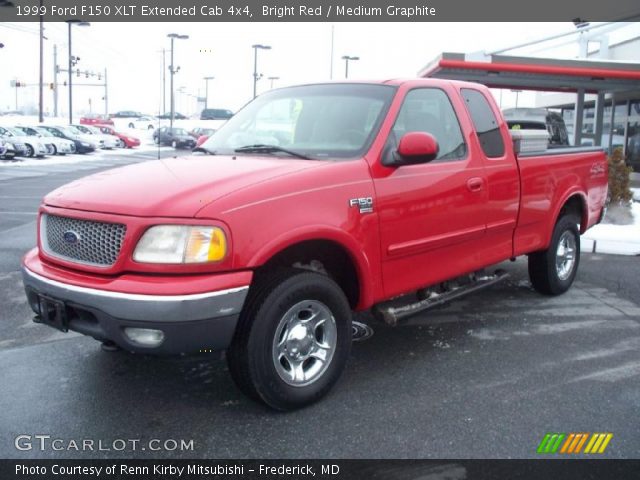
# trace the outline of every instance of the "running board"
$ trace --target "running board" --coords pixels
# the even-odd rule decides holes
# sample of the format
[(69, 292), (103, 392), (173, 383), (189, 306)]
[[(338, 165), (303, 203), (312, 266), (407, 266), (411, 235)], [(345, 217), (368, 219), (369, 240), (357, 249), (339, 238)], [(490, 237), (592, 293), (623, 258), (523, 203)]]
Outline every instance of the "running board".
[(427, 298), (413, 303), (402, 303), (397, 299), (378, 304), (373, 309), (373, 314), (388, 325), (395, 326), (402, 320), (419, 313), (490, 286), (502, 281), (510, 275), (502, 270), (498, 270), (492, 275), (488, 275), (477, 278), (472, 282), (441, 293), (432, 292)]

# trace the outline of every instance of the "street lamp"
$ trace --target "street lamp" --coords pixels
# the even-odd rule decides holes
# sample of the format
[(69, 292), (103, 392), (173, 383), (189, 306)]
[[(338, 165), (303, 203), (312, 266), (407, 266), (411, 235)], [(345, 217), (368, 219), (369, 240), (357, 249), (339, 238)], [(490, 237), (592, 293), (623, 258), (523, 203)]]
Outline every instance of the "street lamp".
[(515, 105), (516, 110), (518, 107), (518, 95), (523, 91), (520, 89), (513, 89), (510, 91), (516, 94)]
[(209, 81), (215, 79), (215, 77), (213, 76), (202, 77), (205, 81), (205, 109), (208, 108), (208, 91), (209, 91), (208, 87)]
[(263, 45), (259, 44), (255, 44), (251, 46), (254, 50), (254, 71), (253, 75), (254, 79), (253, 90), (253, 98), (257, 97), (257, 80), (263, 76), (257, 72), (257, 59), (258, 49), (269, 50), (271, 49), (271, 46)]
[(360, 59), (358, 56), (351, 56), (345, 55), (341, 57), (345, 62), (345, 78), (348, 78), (349, 66), (349, 61), (356, 61)]
[(73, 20), (68, 20), (68, 55), (69, 53), (68, 62), (68, 78), (69, 100), (69, 124), (73, 124), (73, 117), (72, 86), (72, 67), (81, 59), (78, 57), (74, 57), (72, 54), (72, 25), (81, 26), (90, 26), (90, 23), (75, 19)]
[(270, 80), (270, 89), (273, 89), (274, 85), (274, 81), (280, 79), (280, 77), (275, 76), (271, 76), (267, 79)]
[(175, 113), (175, 105), (174, 82), (174, 74), (179, 71), (180, 67), (174, 68), (174, 39), (187, 39), (190, 37), (187, 35), (180, 35), (175, 33), (171, 33), (166, 36), (171, 39), (171, 48), (170, 65), (169, 67), (171, 75), (170, 78), (170, 106), (171, 110), (170, 115), (170, 128), (173, 128), (173, 124)]

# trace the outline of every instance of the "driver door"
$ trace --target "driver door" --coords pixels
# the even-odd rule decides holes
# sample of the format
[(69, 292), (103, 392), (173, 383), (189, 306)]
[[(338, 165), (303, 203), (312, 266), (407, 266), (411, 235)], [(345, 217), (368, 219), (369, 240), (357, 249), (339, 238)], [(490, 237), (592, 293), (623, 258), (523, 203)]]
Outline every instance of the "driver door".
[(439, 88), (415, 88), (407, 92), (382, 154), (389, 155), (395, 150), (400, 139), (406, 132), (417, 131), (430, 133), (438, 141), (439, 151), (436, 159), (428, 163), (374, 170), (377, 209), (380, 221), (382, 272), (386, 297), (409, 292), (474, 270), (482, 257), (476, 249), (485, 234), (487, 195), (485, 174), (482, 159), (470, 153), (468, 139), (464, 138), (461, 127), (458, 115), (447, 93)]

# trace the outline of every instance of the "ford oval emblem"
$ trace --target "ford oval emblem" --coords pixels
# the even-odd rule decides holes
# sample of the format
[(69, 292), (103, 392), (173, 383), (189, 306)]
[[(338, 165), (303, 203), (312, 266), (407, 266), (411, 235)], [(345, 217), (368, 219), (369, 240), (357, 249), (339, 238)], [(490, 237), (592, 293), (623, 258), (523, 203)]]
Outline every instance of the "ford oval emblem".
[(73, 231), (69, 230), (70, 231), (65, 231), (63, 234), (63, 238), (64, 242), (68, 244), (73, 245), (77, 244), (80, 240), (80, 235)]

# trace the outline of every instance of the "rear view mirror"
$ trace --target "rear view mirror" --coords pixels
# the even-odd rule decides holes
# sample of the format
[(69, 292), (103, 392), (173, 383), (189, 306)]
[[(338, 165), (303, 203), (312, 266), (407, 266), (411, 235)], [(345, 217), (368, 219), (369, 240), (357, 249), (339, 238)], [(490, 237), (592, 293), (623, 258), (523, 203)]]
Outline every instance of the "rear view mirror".
[(401, 138), (396, 151), (387, 158), (383, 159), (383, 164), (389, 166), (397, 166), (418, 164), (430, 162), (437, 157), (439, 150), (438, 144), (434, 136), (425, 132), (408, 132)]

